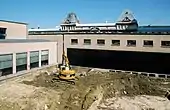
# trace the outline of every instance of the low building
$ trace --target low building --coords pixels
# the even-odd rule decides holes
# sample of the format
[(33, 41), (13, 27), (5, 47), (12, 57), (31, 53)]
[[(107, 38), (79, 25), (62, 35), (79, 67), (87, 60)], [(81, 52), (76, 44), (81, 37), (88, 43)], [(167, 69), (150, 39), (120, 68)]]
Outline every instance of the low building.
[(28, 70), (36, 67), (40, 67), (44, 65), (49, 65), (56, 64), (58, 59), (57, 58), (57, 53), (56, 42), (51, 42), (47, 40), (20, 40), (12, 39), (14, 40), (9, 39), (11, 40), (0, 40), (0, 67), (1, 75), (15, 74), (16, 73), (23, 70)]
[(40, 67), (44, 65), (48, 65), (57, 64), (58, 62), (58, 49), (57, 47), (58, 45), (56, 41), (42, 40), (34, 39), (36, 40), (27, 39), (28, 35), (27, 23), (16, 22), (12, 21), (0, 20), (0, 76), (2, 76), (10, 74), (15, 74), (20, 71), (27, 70), (29, 70), (33, 68)]
[(14, 21), (0, 20), (0, 39), (26, 39), (28, 35), (27, 32), (28, 32), (27, 25), (29, 24), (25, 23), (17, 22)]

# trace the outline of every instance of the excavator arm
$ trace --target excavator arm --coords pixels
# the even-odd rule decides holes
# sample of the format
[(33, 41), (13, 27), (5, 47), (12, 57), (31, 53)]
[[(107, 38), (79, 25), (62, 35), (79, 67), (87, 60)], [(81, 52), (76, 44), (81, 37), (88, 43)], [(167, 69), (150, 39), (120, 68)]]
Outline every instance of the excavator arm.
[(66, 56), (65, 52), (63, 52), (63, 56), (62, 60), (63, 64), (67, 66), (68, 68), (70, 66), (69, 63), (68, 57)]

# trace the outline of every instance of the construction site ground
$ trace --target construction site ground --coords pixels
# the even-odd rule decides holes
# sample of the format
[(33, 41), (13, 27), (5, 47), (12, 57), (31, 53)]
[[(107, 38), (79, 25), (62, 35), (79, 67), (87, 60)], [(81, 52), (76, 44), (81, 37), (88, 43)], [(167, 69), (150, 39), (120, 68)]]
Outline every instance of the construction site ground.
[(56, 77), (53, 73), (57, 72), (56, 66), (52, 66), (45, 69), (40, 70), (26, 74), (25, 75), (6, 80), (0, 82), (0, 110), (170, 110), (170, 102), (165, 96), (166, 92), (170, 87), (170, 80), (167, 79), (151, 78), (144, 76), (127, 74), (123, 73), (102, 72), (97, 70), (89, 71), (89, 68), (75, 67), (77, 75), (77, 79), (75, 85), (73, 85), (63, 81), (59, 81), (51, 80)]

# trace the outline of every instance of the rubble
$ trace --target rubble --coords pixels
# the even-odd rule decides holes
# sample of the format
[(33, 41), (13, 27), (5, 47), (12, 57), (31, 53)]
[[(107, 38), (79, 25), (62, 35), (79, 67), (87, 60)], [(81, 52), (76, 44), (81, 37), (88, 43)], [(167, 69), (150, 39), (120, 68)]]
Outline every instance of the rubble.
[[(36, 73), (37, 75), (33, 76), (34, 73), (30, 74), (30, 78), (26, 77), (11, 81), (1, 85), (0, 88), (1, 89), (0, 94), (1, 109), (5, 110), (7, 107), (6, 103), (10, 104), (7, 106), (13, 107), (13, 110), (19, 110), (19, 107), (23, 109), (23, 110), (27, 110), (28, 106), (31, 106), (31, 110), (41, 109), (54, 110), (100, 110), (105, 108), (110, 109), (115, 107), (114, 102), (117, 100), (116, 104), (121, 105), (119, 108), (125, 106), (120, 104), (120, 102), (124, 102), (126, 100), (133, 102), (133, 99), (136, 98), (142, 99), (143, 96), (147, 96), (156, 97), (165, 97), (167, 90), (170, 86), (169, 80), (163, 79), (147, 78), (149, 77), (143, 76), (121, 73), (106, 72), (102, 72), (96, 69), (92, 71), (88, 68), (74, 68), (78, 74), (77, 75), (78, 80), (75, 81), (75, 85), (71, 85), (67, 83), (58, 81), (51, 81), (55, 77), (54, 71), (57, 72), (56, 67), (46, 69)], [(157, 102), (160, 100), (150, 100)], [(148, 102), (149, 104), (154, 102)], [(129, 110), (127, 109), (121, 109), (124, 110)], [(133, 103), (131, 106), (133, 107)], [(14, 104), (15, 106), (11, 105)]]
[(168, 90), (167, 93), (166, 92), (165, 97), (167, 97), (168, 100), (170, 100), (170, 92)]

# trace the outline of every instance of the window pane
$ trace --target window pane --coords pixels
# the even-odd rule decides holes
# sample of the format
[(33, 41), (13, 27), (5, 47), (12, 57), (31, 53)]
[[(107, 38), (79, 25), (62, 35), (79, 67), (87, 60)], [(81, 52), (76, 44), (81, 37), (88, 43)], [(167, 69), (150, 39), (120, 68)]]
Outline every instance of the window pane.
[(71, 39), (71, 44), (78, 44), (78, 39)]
[(9, 61), (1, 61), (0, 64), (0, 69), (8, 68), (13, 67), (13, 61), (11, 60), (7, 60)]
[(120, 40), (112, 40), (112, 45), (115, 46), (120, 46)]
[(48, 60), (48, 55), (44, 55), (42, 56), (41, 57), (41, 61)]
[(127, 40), (127, 46), (136, 46), (136, 40)]
[(142, 45), (146, 46), (153, 47), (153, 41), (151, 40), (144, 40), (144, 44)]
[(27, 64), (27, 58), (19, 58), (21, 59), (16, 59), (16, 66), (23, 65)]
[(39, 56), (39, 51), (33, 51), (31, 52), (30, 53), (30, 57)]
[(91, 44), (91, 39), (84, 39), (84, 44)]
[(26, 58), (27, 57), (27, 53), (25, 52), (23, 53), (16, 53), (16, 59), (22, 58)]
[(47, 50), (42, 50), (41, 53), (41, 55), (48, 55), (49, 51)]
[(3, 54), (5, 55), (0, 55), (0, 61), (12, 60), (13, 55), (11, 54)]
[(30, 63), (39, 62), (39, 57), (37, 56), (35, 57), (31, 57), (30, 59)]
[(105, 40), (101, 39), (98, 39), (97, 42), (97, 44), (102, 45), (106, 44), (105, 43)]
[(31, 52), (30, 53), (30, 63), (39, 62), (39, 51), (33, 51)]
[(161, 46), (164, 47), (170, 47), (170, 41), (161, 41)]

